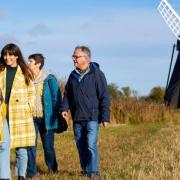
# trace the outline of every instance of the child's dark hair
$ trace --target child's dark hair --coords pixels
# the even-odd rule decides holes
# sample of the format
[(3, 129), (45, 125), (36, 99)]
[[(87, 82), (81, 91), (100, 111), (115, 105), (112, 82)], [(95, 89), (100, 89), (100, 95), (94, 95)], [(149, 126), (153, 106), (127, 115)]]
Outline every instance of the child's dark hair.
[(33, 54), (29, 55), (28, 59), (33, 59), (35, 61), (35, 65), (36, 64), (40, 63), (41, 65), (40, 64), (40, 69), (42, 69), (44, 65), (44, 61), (45, 57), (41, 54), (39, 53), (35, 53), (37, 54)]

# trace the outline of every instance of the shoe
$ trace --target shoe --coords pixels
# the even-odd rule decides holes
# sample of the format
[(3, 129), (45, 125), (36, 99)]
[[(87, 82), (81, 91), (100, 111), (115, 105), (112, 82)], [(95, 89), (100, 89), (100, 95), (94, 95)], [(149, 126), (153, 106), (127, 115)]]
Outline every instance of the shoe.
[(36, 175), (31, 176), (27, 174), (26, 176), (26, 180), (29, 180), (36, 179), (39, 174), (39, 173), (34, 174)]
[(58, 168), (54, 169), (48, 169), (48, 171), (50, 174), (57, 173), (58, 172)]
[(89, 174), (85, 177), (87, 177), (91, 180), (99, 180), (99, 176), (90, 174)]
[(84, 176), (87, 175), (87, 172), (83, 170), (84, 171), (79, 172), (82, 173), (80, 174)]
[(86, 173), (86, 177), (88, 177), (92, 180), (96, 180), (99, 179), (99, 172), (93, 172), (89, 173)]
[(18, 180), (24, 180), (26, 179), (22, 176), (18, 176)]

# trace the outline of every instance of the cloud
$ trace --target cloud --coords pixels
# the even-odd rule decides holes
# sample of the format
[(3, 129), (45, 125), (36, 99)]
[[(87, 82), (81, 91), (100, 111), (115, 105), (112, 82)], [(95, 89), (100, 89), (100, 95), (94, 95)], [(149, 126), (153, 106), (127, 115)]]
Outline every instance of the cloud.
[[(156, 10), (146, 9), (126, 9), (122, 10), (114, 8), (110, 8), (108, 9), (100, 10), (92, 14), (78, 15), (69, 15), (52, 19), (48, 19), (43, 23), (38, 22), (38, 18), (33, 20), (33, 22), (17, 22), (17, 27), (22, 27), (18, 29), (14, 26), (12, 32), (16, 32), (16, 36), (19, 38), (24, 39), (25, 42), (30, 44), (35, 43), (48, 47), (63, 47), (65, 48), (70, 47), (75, 45), (73, 44), (80, 44), (84, 43), (92, 46), (104, 48), (108, 48), (113, 49), (130, 47), (139, 48), (151, 46), (157, 46), (161, 45), (166, 44), (172, 40), (173, 36), (170, 30)], [(12, 29), (10, 26), (5, 29)]]
[(170, 4), (177, 13), (179, 14), (178, 11), (180, 10), (180, 6), (179, 3), (178, 3), (174, 0), (173, 0), (169, 2)]
[(21, 22), (23, 21), (17, 22), (15, 27), (12, 27), (12, 24), (6, 27), (6, 31), (11, 30), (11, 32), (16, 33), (17, 38), (24, 39), (27, 43), (32, 44), (36, 43), (48, 46), (68, 47), (73, 45), (83, 43), (98, 47), (107, 48), (111, 47), (116, 49), (116, 47), (122, 48), (129, 47), (140, 48), (146, 46), (162, 45), (167, 43), (172, 40), (173, 35), (161, 17), (157, 10), (136, 8), (132, 9), (126, 9), (110, 8), (108, 9), (102, 9), (98, 10), (92, 14), (78, 15), (68, 15), (52, 19), (47, 18), (44, 23), (40, 23), (38, 19), (33, 19), (33, 22)]
[(39, 52), (44, 54), (46, 58), (46, 65), (47, 69), (51, 69), (59, 73), (61, 77), (67, 76), (73, 67), (71, 57), (74, 47), (82, 44), (89, 45), (92, 51), (93, 60), (97, 60), (105, 73), (109, 82), (115, 82), (120, 87), (127, 85), (131, 86), (142, 93), (147, 94), (148, 90), (157, 84), (165, 84), (166, 77), (169, 64), (169, 59), (171, 52), (171, 45), (176, 40), (170, 30), (161, 17), (157, 10), (136, 8), (132, 9), (122, 9), (111, 8), (98, 10), (92, 14), (76, 15), (69, 15), (52, 19), (46, 18), (43, 24), (39, 22), (38, 18), (33, 20), (33, 22), (23, 22), (23, 27), (21, 22), (17, 22), (16, 27), (12, 26), (6, 27), (6, 29), (11, 29), (15, 38), (19, 40), (21, 43), (23, 50), (27, 56), (32, 53)]
[(51, 33), (51, 31), (47, 25), (43, 24), (39, 24), (35, 25), (29, 32), (29, 34), (31, 37), (35, 37), (47, 35)]
[(0, 20), (4, 20), (10, 17), (11, 16), (11, 12), (7, 10), (3, 10), (5, 11), (1, 11), (0, 14)]
[(18, 40), (14, 37), (8, 34), (0, 34), (0, 48), (1, 50), (3, 46), (4, 47), (6, 44), (10, 43), (13, 43), (20, 44), (20, 41)]

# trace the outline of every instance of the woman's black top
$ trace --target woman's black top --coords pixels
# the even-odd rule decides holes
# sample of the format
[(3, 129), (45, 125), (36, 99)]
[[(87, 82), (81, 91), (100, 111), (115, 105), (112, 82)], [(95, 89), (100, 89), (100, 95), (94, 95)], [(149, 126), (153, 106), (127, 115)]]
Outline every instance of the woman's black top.
[(5, 103), (8, 104), (9, 102), (9, 100), (11, 92), (12, 86), (14, 79), (17, 69), (17, 67), (13, 67), (7, 66), (6, 79), (6, 88)]

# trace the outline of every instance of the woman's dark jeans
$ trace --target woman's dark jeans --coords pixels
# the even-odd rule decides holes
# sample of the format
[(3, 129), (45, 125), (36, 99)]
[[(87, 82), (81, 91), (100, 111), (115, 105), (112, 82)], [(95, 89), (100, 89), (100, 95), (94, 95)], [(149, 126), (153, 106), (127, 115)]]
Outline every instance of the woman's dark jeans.
[(44, 152), (44, 156), (46, 164), (47, 165), (50, 172), (56, 172), (58, 167), (58, 165), (56, 161), (56, 158), (54, 146), (54, 130), (50, 130), (46, 131), (45, 125), (44, 123), (44, 119), (36, 118), (35, 117), (34, 122), (36, 133), (36, 146), (30, 147), (28, 149), (28, 161), (27, 172), (27, 176), (31, 177), (35, 176), (37, 172), (36, 159), (36, 151), (38, 135), (38, 131), (39, 131), (41, 138), (42, 143)]

